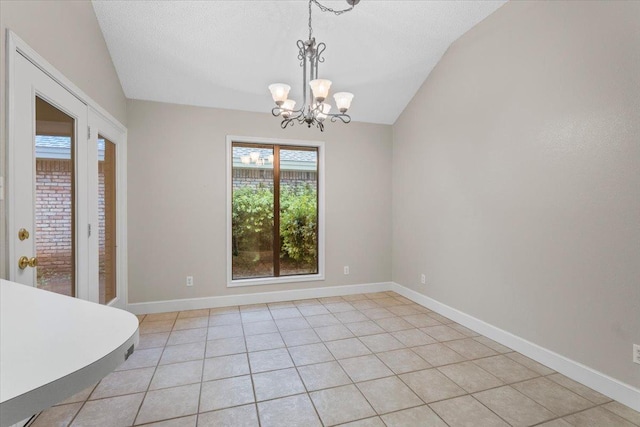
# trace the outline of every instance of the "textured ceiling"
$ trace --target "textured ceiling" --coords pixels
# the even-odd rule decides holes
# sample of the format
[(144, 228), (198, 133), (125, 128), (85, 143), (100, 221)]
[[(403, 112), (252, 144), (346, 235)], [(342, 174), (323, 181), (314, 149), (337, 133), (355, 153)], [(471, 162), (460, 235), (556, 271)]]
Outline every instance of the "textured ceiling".
[[(306, 0), (280, 1), (115, 1), (93, 0), (93, 6), (127, 98), (251, 111), (269, 112), (273, 105), (267, 86), (275, 82), (284, 82), (293, 86), (289, 97), (301, 102), (301, 71), (297, 57), (296, 40), (307, 38), (308, 4)], [(439, 1), (363, 0), (352, 12), (336, 16), (313, 7), (313, 29), (317, 42), (326, 42), (325, 61), (319, 68), (319, 76), (334, 81), (330, 92), (349, 91), (355, 94), (350, 114), (354, 120), (392, 125), (452, 42), (502, 5), (505, 1)], [(347, 5), (344, 0), (322, 2), (329, 7), (343, 10)]]

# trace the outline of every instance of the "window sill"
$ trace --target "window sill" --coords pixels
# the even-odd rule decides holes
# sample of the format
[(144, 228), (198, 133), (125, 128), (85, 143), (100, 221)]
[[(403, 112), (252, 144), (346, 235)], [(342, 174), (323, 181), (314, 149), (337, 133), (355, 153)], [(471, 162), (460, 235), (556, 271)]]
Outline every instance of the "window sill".
[(253, 286), (270, 285), (301, 282), (318, 281), (324, 281), (324, 274), (315, 274), (313, 275), (303, 275), (279, 277), (232, 280), (227, 283), (227, 288), (238, 287)]

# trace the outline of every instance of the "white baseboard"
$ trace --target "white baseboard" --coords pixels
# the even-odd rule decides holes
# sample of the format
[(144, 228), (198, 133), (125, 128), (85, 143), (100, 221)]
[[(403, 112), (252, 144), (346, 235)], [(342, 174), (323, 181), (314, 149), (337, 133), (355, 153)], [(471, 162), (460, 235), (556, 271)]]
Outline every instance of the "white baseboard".
[(392, 290), (405, 297), (456, 322), (520, 353), (544, 365), (621, 403), (630, 407), (635, 410), (640, 412), (640, 390), (593, 369), (494, 326), (399, 284), (392, 283)]
[(127, 304), (127, 310), (134, 314), (146, 314), (212, 308), (229, 306), (276, 302), (347, 295), (388, 291), (392, 289), (393, 284), (389, 282), (336, 286), (279, 291), (233, 295), (186, 299), (135, 303)]

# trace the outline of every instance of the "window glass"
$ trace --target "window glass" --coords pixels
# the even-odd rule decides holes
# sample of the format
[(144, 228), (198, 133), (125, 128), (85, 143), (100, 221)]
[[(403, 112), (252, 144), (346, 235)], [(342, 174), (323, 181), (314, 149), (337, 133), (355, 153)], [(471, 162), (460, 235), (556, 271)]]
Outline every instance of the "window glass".
[(75, 120), (49, 103), (36, 96), (35, 177), (35, 212), (37, 272), (37, 287), (43, 289), (69, 296), (76, 296), (76, 250), (75, 227), (76, 209), (75, 190), (76, 180), (75, 159)]
[(231, 230), (232, 280), (315, 274), (319, 273), (318, 236), (319, 231), (318, 210), (318, 147), (298, 147), (283, 145), (264, 145), (244, 143), (232, 143), (232, 195)]
[(274, 276), (274, 169), (273, 164), (274, 160), (273, 147), (266, 147), (234, 145), (233, 150), (232, 224), (232, 279), (242, 279)]
[(280, 225), (280, 275), (314, 274), (318, 273), (318, 205), (317, 182), (317, 149), (280, 148)]
[(99, 226), (99, 301), (102, 304), (107, 304), (116, 298), (116, 252), (117, 248), (116, 241), (116, 145), (107, 139), (99, 136), (98, 141), (98, 162), (99, 184), (98, 192)]

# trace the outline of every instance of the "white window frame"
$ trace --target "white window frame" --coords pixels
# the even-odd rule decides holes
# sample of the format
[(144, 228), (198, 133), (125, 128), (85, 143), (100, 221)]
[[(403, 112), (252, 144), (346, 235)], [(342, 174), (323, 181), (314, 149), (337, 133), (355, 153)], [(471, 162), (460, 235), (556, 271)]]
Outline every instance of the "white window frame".
[[(325, 268), (325, 217), (324, 148), (324, 141), (312, 141), (280, 139), (226, 135), (226, 170), (227, 174), (226, 185), (226, 223), (227, 279), (227, 287), (238, 287), (316, 281), (323, 281)], [(234, 143), (249, 143), (288, 146), (314, 147), (318, 149), (318, 247), (318, 274), (313, 274), (249, 279), (233, 279), (232, 270), (232, 204), (233, 166), (232, 145)]]

